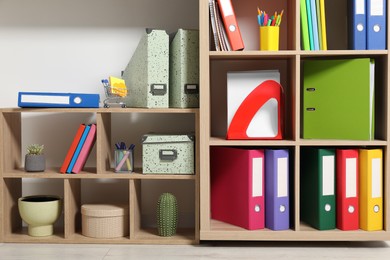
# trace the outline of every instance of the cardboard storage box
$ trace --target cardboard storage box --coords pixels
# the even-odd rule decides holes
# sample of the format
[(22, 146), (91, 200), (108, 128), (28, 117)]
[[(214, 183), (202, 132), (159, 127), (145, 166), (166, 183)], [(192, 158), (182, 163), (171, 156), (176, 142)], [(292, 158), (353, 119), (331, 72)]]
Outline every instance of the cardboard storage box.
[(165, 30), (147, 30), (141, 39), (122, 76), (129, 90), (128, 95), (125, 100), (127, 107), (165, 108), (168, 108), (169, 104), (169, 37)]
[(194, 174), (194, 135), (164, 135), (148, 134), (143, 136), (142, 143), (142, 156), (143, 174)]
[(128, 206), (122, 205), (96, 204), (85, 204), (81, 206), (82, 220), (82, 233), (84, 236), (96, 238), (114, 238), (127, 236), (129, 233), (129, 211)]

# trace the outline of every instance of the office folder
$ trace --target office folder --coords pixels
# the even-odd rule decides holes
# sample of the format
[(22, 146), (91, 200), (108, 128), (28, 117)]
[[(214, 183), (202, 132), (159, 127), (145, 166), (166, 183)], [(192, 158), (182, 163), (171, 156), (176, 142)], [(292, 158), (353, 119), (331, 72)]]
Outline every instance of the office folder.
[(264, 151), (260, 150), (240, 148), (213, 146), (210, 151), (211, 195), (211, 218), (217, 220), (232, 224), (249, 230), (262, 229), (265, 223), (264, 192)]
[(80, 124), (80, 125), (69, 148), (63, 163), (60, 169), (61, 174), (62, 173), (66, 173), (67, 169), (75, 151), (82, 135), (85, 129), (85, 124)]
[(314, 0), (315, 2), (316, 11), (317, 19), (318, 36), (319, 46), (319, 50), (323, 50), (323, 46), (322, 36), (323, 38), (322, 30), (322, 26), (321, 13), (320, 8), (321, 8), (320, 4), (320, 0)]
[(275, 150), (267, 149), (265, 151), (265, 227), (274, 230), (288, 230), (290, 225), (289, 218), (290, 211), (289, 204), (289, 153), (287, 149), (279, 149)]
[(374, 138), (374, 65), (369, 58), (357, 58), (355, 59), (327, 60), (307, 60), (303, 62), (303, 85), (302, 89), (303, 95), (303, 138), (308, 139), (339, 139), (362, 140), (370, 140)]
[(306, 0), (306, 4), (307, 18), (308, 26), (309, 38), (310, 50), (315, 50), (314, 41), (313, 26), (312, 17), (311, 4), (310, 0)]
[(366, 48), (367, 29), (366, 26), (366, 0), (348, 0), (349, 14), (348, 20), (349, 26), (348, 25), (349, 39), (349, 48), (353, 50), (365, 50)]
[(47, 107), (60, 108), (99, 108), (99, 94), (73, 93), (64, 93), (42, 92), (18, 92), (18, 107), (39, 107), (43, 108)]
[(300, 0), (300, 11), (301, 27), (301, 31), (302, 49), (305, 50), (310, 50), (309, 32), (308, 29), (308, 20), (306, 6), (306, 0)]
[(301, 190), (300, 196), (301, 200), (300, 211), (302, 220), (314, 228), (321, 230), (328, 230), (336, 228), (336, 208), (335, 185), (335, 162), (336, 162), (334, 149), (328, 149), (309, 147), (301, 149), (302, 152), (300, 156), (301, 162), (300, 188)]
[(72, 173), (79, 173), (83, 168), (91, 151), (96, 139), (96, 124), (92, 124), (86, 138), (84, 143), (81, 149), (78, 157), (76, 161), (72, 170)]
[(367, 49), (372, 50), (385, 50), (387, 42), (386, 41), (387, 30), (386, 27), (386, 0), (367, 0)]
[(217, 0), (219, 8), (224, 25), (227, 36), (228, 37), (231, 48), (233, 51), (242, 50), (244, 49), (244, 45), (241, 34), (234, 10), (231, 0)]
[(228, 72), (227, 79), (227, 88), (228, 124), (227, 139), (282, 139), (282, 130), (283, 108), (284, 108), (282, 96), (283, 92), (282, 87), (279, 83), (280, 79), (280, 75), (279, 71), (273, 70), (264, 70), (262, 71), (244, 71)]
[(79, 156), (81, 150), (84, 144), (89, 132), (91, 125), (86, 125), (83, 133), (81, 136), (73, 155), (71, 160), (66, 171), (66, 173), (71, 173), (74, 166)]
[(170, 80), (169, 87), (169, 106), (179, 108), (194, 108), (199, 107), (199, 30), (191, 30), (179, 29), (176, 33), (170, 45), (170, 60), (169, 69), (170, 73), (169, 80)]
[(359, 149), (359, 154), (360, 190), (359, 188), (360, 196), (359, 207), (360, 216), (359, 214), (360, 219), (359, 223), (360, 229), (368, 231), (375, 231), (383, 229), (383, 193), (382, 189), (383, 183), (383, 154), (382, 149)]
[(165, 30), (151, 30), (147, 29), (140, 39), (139, 43), (123, 73), (122, 77), (125, 81), (126, 85), (129, 90), (129, 95), (124, 99), (127, 107), (165, 108), (169, 108), (169, 37)]
[(359, 155), (358, 149), (336, 149), (336, 201), (337, 208), (336, 217), (336, 225), (339, 230), (355, 230), (359, 229)]
[(321, 46), (322, 46), (321, 50), (327, 50), (327, 38), (326, 21), (326, 17), (325, 4), (325, 0), (319, 0), (320, 10), (320, 18), (321, 32)]
[(314, 50), (320, 50), (319, 43), (319, 37), (318, 28), (317, 15), (316, 0), (310, 0), (311, 16), (312, 22), (313, 38), (314, 46)]

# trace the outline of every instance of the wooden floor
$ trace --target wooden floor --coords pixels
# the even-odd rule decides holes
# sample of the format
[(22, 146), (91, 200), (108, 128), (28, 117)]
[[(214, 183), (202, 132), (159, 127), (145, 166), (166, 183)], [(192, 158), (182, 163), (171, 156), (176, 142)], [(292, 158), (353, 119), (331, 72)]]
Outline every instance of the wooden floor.
[(179, 245), (181, 246), (139, 245), (84, 245), (32, 244), (0, 244), (0, 260), (32, 260), (75, 259), (79, 260), (84, 259), (98, 260), (143, 259), (141, 260), (154, 259), (253, 259), (271, 259), (275, 260), (280, 259), (286, 259), (290, 260), (297, 259), (313, 259), (317, 260), (324, 259), (360, 259), (364, 260), (375, 259), (390, 259), (390, 242), (275, 242), (245, 242), (241, 243), (231, 242), (209, 242), (194, 246)]

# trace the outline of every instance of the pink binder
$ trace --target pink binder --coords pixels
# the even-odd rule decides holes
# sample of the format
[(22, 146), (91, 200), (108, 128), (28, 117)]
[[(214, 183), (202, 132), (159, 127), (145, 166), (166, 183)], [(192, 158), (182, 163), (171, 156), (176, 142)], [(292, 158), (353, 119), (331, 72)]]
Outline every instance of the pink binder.
[(73, 173), (79, 173), (82, 169), (84, 166), (92, 148), (95, 142), (96, 138), (96, 124), (92, 124), (89, 132), (84, 143), (79, 155), (72, 170)]
[(260, 150), (226, 147), (211, 147), (211, 218), (244, 228), (250, 230), (260, 229), (264, 228), (265, 223), (264, 194), (264, 151)]

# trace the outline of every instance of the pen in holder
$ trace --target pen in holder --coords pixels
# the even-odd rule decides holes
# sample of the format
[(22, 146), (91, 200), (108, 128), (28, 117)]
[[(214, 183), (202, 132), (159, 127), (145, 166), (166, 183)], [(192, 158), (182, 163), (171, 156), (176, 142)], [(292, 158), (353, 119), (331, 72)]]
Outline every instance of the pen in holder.
[(128, 149), (130, 150), (124, 149), (115, 149), (114, 153), (115, 157), (115, 172), (133, 172), (134, 168), (134, 156), (133, 149)]

